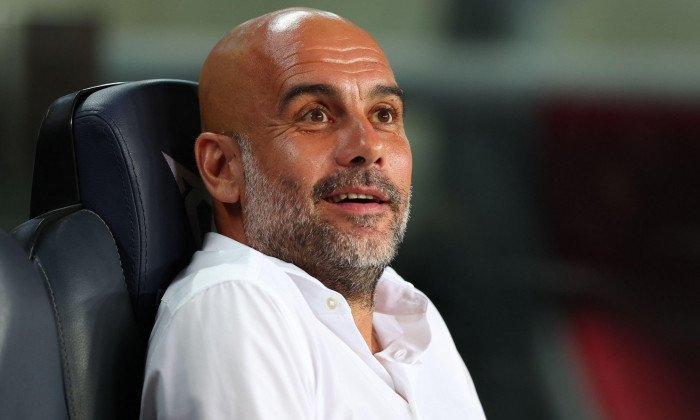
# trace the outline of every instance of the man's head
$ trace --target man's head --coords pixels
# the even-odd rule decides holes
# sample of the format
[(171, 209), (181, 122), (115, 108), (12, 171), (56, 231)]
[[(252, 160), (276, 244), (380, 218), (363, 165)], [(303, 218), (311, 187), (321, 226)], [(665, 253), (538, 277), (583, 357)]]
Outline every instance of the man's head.
[(205, 62), (200, 78), (200, 102), (203, 130), (196, 144), (197, 162), (205, 184), (214, 198), (217, 229), (222, 233), (265, 253), (296, 264), (350, 300), (370, 297), (377, 277), (393, 257), (402, 238), (408, 216), (412, 157), (403, 126), (403, 98), (384, 53), (371, 36), (353, 24), (333, 14), (310, 9), (286, 9), (251, 20), (237, 27), (216, 45)]

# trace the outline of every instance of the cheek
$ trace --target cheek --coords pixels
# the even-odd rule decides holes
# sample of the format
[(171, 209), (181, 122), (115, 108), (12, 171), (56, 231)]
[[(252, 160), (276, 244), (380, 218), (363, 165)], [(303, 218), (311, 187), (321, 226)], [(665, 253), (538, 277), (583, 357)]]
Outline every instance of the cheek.
[(401, 147), (398, 147), (390, 152), (387, 157), (387, 170), (390, 175), (394, 177), (395, 181), (399, 186), (407, 191), (410, 187), (411, 183), (412, 165), (412, 156), (410, 147), (406, 141)]
[(313, 183), (327, 169), (329, 158), (328, 154), (314, 147), (294, 142), (286, 142), (285, 144), (274, 148), (274, 158), (271, 162), (273, 167), (269, 168), (283, 178), (291, 179), (303, 185)]

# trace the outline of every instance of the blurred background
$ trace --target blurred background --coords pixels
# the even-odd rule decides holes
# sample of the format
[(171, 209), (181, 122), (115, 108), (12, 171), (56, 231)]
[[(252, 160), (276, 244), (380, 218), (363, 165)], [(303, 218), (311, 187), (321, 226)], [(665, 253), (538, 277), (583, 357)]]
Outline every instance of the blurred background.
[[(327, 9), (348, 18), (371, 32), (383, 46), (408, 99), (407, 130), (414, 152), (414, 207), (408, 235), (395, 266), (404, 277), (426, 292), (439, 307), (471, 372), (488, 419), (636, 419), (700, 419), (700, 103), (700, 2), (693, 0), (425, 0), (381, 1), (357, 0), (353, 2), (301, 1), (296, 4)], [(8, 231), (28, 217), (35, 137), (45, 110), (54, 99), (78, 89), (107, 82), (160, 78), (198, 79), (199, 68), (211, 47), (232, 27), (253, 17), (291, 4), (280, 0), (144, 1), (98, 2), (83, 0), (3, 0), (0, 11), (0, 228)]]

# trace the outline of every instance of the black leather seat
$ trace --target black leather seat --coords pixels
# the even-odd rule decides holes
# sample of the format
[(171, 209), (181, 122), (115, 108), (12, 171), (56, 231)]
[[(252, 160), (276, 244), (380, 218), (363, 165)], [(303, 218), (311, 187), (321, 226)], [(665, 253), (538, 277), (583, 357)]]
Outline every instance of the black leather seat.
[[(25, 252), (27, 270), (43, 278), (42, 302), (50, 305), (57, 348), (46, 346), (47, 359), (59, 357), (64, 412), (48, 417), (41, 411), (24, 411), (19, 417), (7, 408), (6, 401), (17, 393), (0, 394), (0, 418), (28, 418), (113, 419), (137, 418), (146, 346), (161, 293), (187, 262), (211, 224), (211, 205), (197, 174), (193, 151), (194, 142), (200, 130), (196, 83), (170, 80), (154, 80), (95, 87), (60, 98), (49, 109), (40, 130), (35, 162), (30, 219), (15, 229), (11, 234)], [(5, 328), (5, 318), (0, 321), (0, 331), (10, 331), (0, 337), (0, 367), (10, 362), (17, 347), (14, 336), (19, 327)], [(19, 324), (34, 310), (15, 303), (10, 320)], [(23, 274), (12, 272), (0, 280), (4, 283), (21, 282)], [(51, 388), (56, 387), (54, 373), (46, 370)], [(41, 340), (53, 341), (50, 333)], [(31, 294), (39, 294), (35, 286)]]
[(32, 264), (17, 242), (4, 232), (0, 232), (0, 417), (10, 419), (66, 418), (61, 368), (61, 353), (51, 300), (44, 283), (39, 267)]

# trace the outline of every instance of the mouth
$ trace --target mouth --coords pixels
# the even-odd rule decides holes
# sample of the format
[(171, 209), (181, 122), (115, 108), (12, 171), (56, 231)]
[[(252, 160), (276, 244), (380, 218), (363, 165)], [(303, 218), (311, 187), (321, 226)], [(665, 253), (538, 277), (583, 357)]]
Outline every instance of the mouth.
[(345, 214), (354, 215), (378, 215), (385, 212), (390, 206), (390, 201), (383, 195), (376, 190), (368, 191), (366, 187), (364, 189), (358, 188), (345, 189), (336, 191), (324, 197), (323, 200), (331, 205), (335, 209)]
[(387, 201), (378, 195), (362, 193), (357, 193), (351, 192), (349, 193), (341, 193), (333, 194), (323, 198), (327, 201), (334, 204), (345, 203), (370, 204), (385, 204)]
[(395, 212), (399, 211), (399, 206), (402, 201), (402, 197), (398, 189), (382, 174), (377, 169), (365, 170), (358, 169), (345, 172), (338, 172), (323, 179), (316, 184), (313, 191), (314, 201), (326, 203), (329, 210), (352, 215), (376, 215), (391, 210)]

